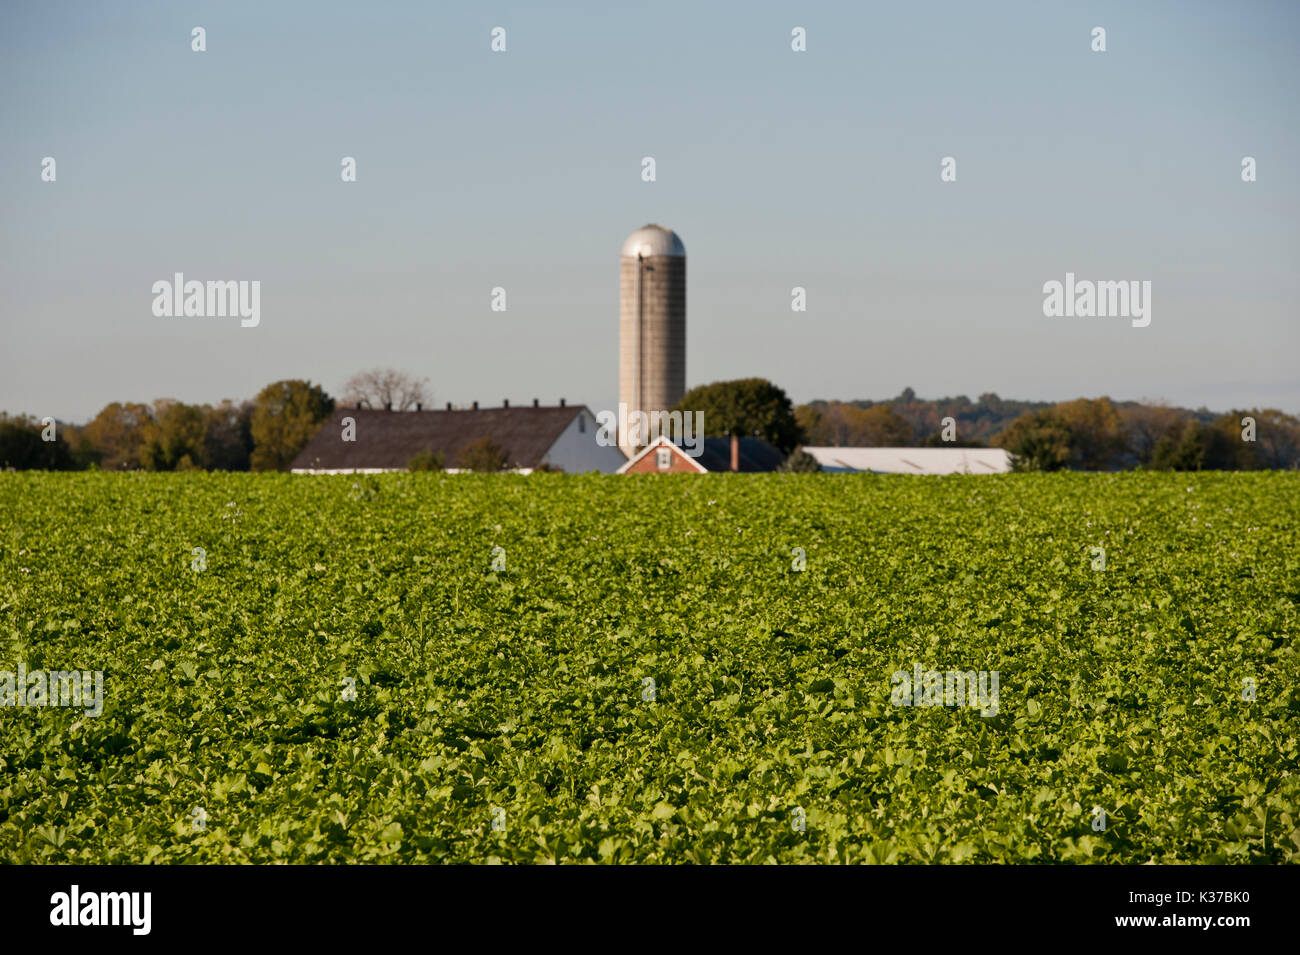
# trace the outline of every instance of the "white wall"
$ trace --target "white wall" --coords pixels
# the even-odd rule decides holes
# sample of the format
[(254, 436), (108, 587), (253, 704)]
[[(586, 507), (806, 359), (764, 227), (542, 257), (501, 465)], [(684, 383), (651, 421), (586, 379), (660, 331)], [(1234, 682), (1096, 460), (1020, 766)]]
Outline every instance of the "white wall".
[[(616, 446), (602, 446), (596, 441), (598, 428), (595, 418), (587, 408), (582, 407), (544, 456), (543, 461), (568, 473), (583, 473), (594, 470), (603, 473), (614, 473), (628, 460), (622, 451)], [(585, 431), (579, 431), (579, 420), (585, 424)]]

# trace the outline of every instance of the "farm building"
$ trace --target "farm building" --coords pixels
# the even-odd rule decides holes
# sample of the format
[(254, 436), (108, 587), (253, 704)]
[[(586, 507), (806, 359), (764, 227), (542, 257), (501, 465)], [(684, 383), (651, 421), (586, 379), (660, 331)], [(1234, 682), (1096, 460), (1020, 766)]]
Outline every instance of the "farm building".
[(338, 407), (291, 463), (292, 473), (324, 474), (339, 473), (372, 473), (407, 470), (415, 457), (433, 455), (447, 471), (457, 471), (464, 452), (487, 438), (503, 452), (508, 469), (525, 474), (543, 467), (573, 473), (596, 472), (614, 473), (627, 459), (615, 445), (597, 443), (597, 421), (586, 406), (566, 406), (563, 401), (557, 407), (526, 406), (464, 409), (393, 411)]
[(825, 472), (841, 472), (904, 473), (922, 475), (939, 475), (959, 473), (978, 474), (1006, 473), (1011, 470), (1009, 452), (996, 448), (912, 448), (858, 447), (803, 447), (804, 451), (814, 457)]
[(618, 469), (618, 473), (700, 473), (731, 471), (752, 473), (774, 471), (784, 460), (782, 453), (766, 441), (754, 437), (704, 438), (699, 456), (691, 456), (688, 451), (665, 436), (661, 436), (636, 454)]

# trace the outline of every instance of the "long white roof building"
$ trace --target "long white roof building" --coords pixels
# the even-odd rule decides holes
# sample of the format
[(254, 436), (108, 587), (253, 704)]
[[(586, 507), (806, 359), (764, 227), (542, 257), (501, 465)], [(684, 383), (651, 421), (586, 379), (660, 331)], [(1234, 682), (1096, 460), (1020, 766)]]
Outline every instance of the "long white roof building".
[(815, 458), (824, 471), (843, 472), (904, 473), (922, 475), (939, 475), (959, 473), (986, 474), (1005, 473), (1011, 471), (1010, 454), (1001, 448), (939, 448), (835, 447), (804, 447), (803, 450)]

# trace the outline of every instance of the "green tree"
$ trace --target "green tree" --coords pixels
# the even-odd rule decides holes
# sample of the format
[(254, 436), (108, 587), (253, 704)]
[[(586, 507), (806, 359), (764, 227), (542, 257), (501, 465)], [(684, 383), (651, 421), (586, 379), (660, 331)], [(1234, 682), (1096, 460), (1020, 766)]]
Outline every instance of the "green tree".
[(1203, 469), (1204, 461), (1204, 442), (1201, 433), (1205, 426), (1198, 421), (1190, 420), (1185, 422), (1181, 428), (1171, 433), (1167, 433), (1158, 440), (1149, 458), (1149, 467), (1156, 470), (1191, 471)]
[(267, 385), (256, 397), (251, 418), (251, 433), (254, 444), (250, 462), (254, 471), (285, 470), (333, 411), (334, 401), (321, 387), (304, 380), (284, 380)]
[(1201, 470), (1249, 470), (1261, 466), (1254, 445), (1242, 441), (1234, 415), (1226, 415), (1209, 424), (1196, 420), (1189, 420), (1177, 434), (1167, 435), (1158, 442), (1151, 458), (1150, 467), (1156, 470), (1190, 471)]
[(703, 413), (702, 423), (705, 437), (754, 436), (762, 438), (783, 452), (789, 454), (803, 439), (802, 431), (796, 419), (790, 399), (782, 389), (762, 377), (716, 382), (691, 389), (673, 410)]
[(1109, 399), (1080, 399), (1023, 414), (995, 439), (995, 444), (1013, 454), (1013, 468), (1020, 470), (1055, 470), (1067, 467), (1086, 470), (1100, 470), (1118, 467), (1126, 447), (1125, 438), (1118, 413)]
[(1126, 444), (1119, 414), (1108, 398), (1103, 397), (1098, 399), (1081, 398), (1058, 404), (1049, 413), (1070, 435), (1070, 466), (1081, 470), (1104, 470), (1119, 466)]
[(101, 468), (105, 470), (137, 469), (144, 466), (141, 449), (144, 443), (147, 427), (152, 421), (152, 411), (146, 404), (113, 402), (102, 409), (82, 430), (84, 437), (88, 439)]
[(254, 445), (252, 434), (252, 417), (255, 406), (253, 402), (245, 401), (237, 404), (227, 400), (216, 406), (204, 408), (203, 452), (207, 467), (212, 470), (229, 471), (249, 471), (251, 464), (251, 456)]
[(1150, 466), (1156, 447), (1162, 439), (1168, 437), (1176, 442), (1187, 419), (1186, 413), (1162, 404), (1136, 404), (1120, 411), (1121, 426), (1124, 432), (1128, 449), (1138, 464)]
[(473, 441), (460, 452), (457, 461), (457, 468), (479, 472), (498, 472), (510, 469), (506, 452), (488, 437), (482, 437)]
[[(1240, 456), (1248, 463), (1244, 466), (1256, 468), (1283, 469), (1300, 468), (1300, 418), (1286, 414), (1277, 409), (1249, 409), (1226, 414), (1215, 422), (1233, 442), (1240, 444)], [(1246, 441), (1244, 420), (1248, 417), (1254, 419), (1254, 441)]]
[(152, 419), (144, 425), (140, 456), (146, 468), (152, 471), (188, 470), (204, 466), (205, 458), (203, 445), (205, 409), (167, 399), (155, 401)]
[(1018, 471), (1054, 471), (1066, 467), (1070, 459), (1070, 433), (1052, 414), (1050, 409), (1024, 413), (994, 439), (995, 445), (1006, 449), (1012, 456), (1012, 468)]
[(0, 412), (0, 468), (51, 470), (68, 470), (74, 467), (72, 455), (58, 425), (54, 425), (54, 440), (46, 441), (43, 436), (47, 429), (40, 420), (23, 415), (13, 416)]
[(820, 465), (816, 458), (801, 448), (797, 448), (778, 466), (777, 471), (788, 473), (816, 473), (822, 470)]

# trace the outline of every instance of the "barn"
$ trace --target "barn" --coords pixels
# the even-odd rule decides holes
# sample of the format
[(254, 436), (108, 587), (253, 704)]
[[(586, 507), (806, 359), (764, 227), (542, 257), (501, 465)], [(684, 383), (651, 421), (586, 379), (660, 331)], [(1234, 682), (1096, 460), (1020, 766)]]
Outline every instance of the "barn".
[(562, 398), (558, 406), (510, 406), (508, 402), (497, 408), (479, 408), (477, 402), (469, 409), (394, 411), (352, 407), (336, 409), (291, 463), (291, 472), (303, 474), (370, 473), (408, 470), (416, 458), (430, 455), (440, 460), (445, 471), (464, 470), (458, 465), (468, 448), (487, 439), (503, 452), (509, 470), (525, 474), (541, 469), (578, 473), (590, 472), (613, 473), (627, 460), (617, 446), (597, 441), (598, 427), (592, 412), (584, 406), (567, 406)]

